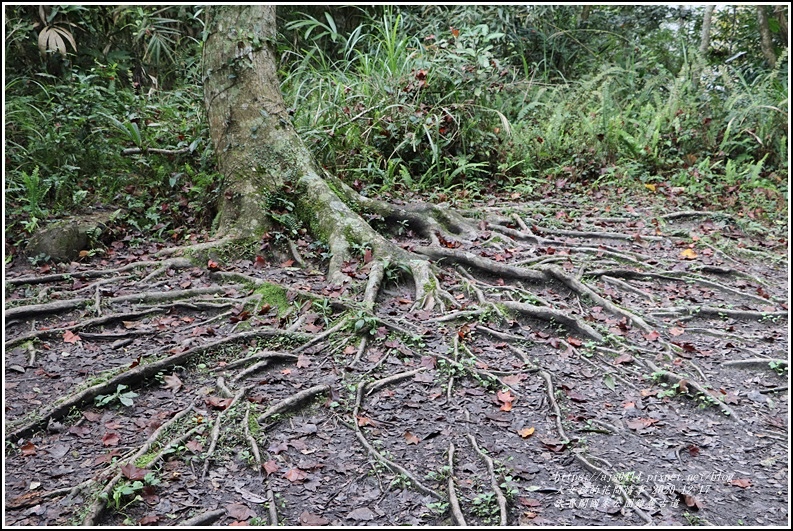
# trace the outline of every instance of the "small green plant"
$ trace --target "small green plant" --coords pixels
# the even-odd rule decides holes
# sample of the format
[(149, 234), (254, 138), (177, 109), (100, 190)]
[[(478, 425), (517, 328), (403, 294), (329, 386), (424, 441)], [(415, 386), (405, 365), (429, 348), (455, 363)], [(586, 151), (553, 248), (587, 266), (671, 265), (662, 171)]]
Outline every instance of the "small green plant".
[(495, 498), (495, 493), (491, 491), (478, 494), (471, 500), (471, 512), (477, 516), (484, 518), (489, 518), (493, 517), (498, 513), (498, 509)]
[(774, 360), (769, 362), (769, 367), (779, 375), (782, 376), (787, 372), (788, 368), (787, 363), (778, 360)]
[(133, 405), (133, 399), (139, 395), (131, 391), (125, 391), (128, 387), (127, 385), (119, 384), (115, 393), (108, 395), (99, 395), (95, 397), (95, 402), (98, 407), (102, 407), (117, 401), (123, 405), (128, 407)]
[(449, 502), (444, 502), (439, 501), (437, 502), (431, 502), (426, 505), (429, 510), (438, 515), (441, 515), (446, 513), (449, 507)]
[(123, 481), (116, 485), (111, 495), (107, 502), (109, 506), (117, 511), (122, 510), (122, 503), (129, 497), (134, 495), (133, 499), (124, 505), (125, 507), (142, 499), (139, 493), (142, 492), (145, 487), (149, 486), (153, 487), (161, 483), (154, 472), (149, 472), (142, 481), (138, 480), (131, 482)]
[(703, 521), (701, 517), (698, 516), (688, 512), (685, 512), (683, 515), (689, 523), (690, 525), (694, 526), (698, 526), (703, 525)]
[(367, 333), (375, 336), (378, 322), (377, 318), (370, 314), (360, 309), (354, 317), (353, 331), (358, 334), (362, 335)]

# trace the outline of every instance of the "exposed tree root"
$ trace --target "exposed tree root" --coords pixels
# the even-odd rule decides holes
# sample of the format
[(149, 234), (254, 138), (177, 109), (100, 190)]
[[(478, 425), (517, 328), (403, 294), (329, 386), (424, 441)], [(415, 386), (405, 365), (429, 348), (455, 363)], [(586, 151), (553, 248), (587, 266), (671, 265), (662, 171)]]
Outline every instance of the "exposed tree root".
[(494, 491), (499, 508), (499, 512), (500, 516), (499, 523), (500, 526), (507, 526), (507, 501), (500, 487), (496, 475), (493, 461), (478, 445), (475, 438), (469, 433), (467, 437), (475, 451), (479, 454), (486, 463), (490, 479), (491, 487)]
[(454, 444), (450, 441), (448, 451), (448, 458), (449, 476), (447, 480), (447, 489), (450, 507), (453, 517), (459, 526), (468, 527), (464, 516), (461, 510), (454, 483)]
[(401, 474), (408, 478), (414, 487), (423, 493), (433, 497), (439, 500), (445, 500), (444, 496), (436, 491), (427, 487), (405, 468), (390, 460), (377, 451), (367, 440), (358, 424), (358, 415), (362, 402), (364, 391), (366, 386), (365, 382), (361, 382), (357, 387), (355, 402), (352, 413), (352, 423), (356, 436), (360, 442), (372, 457), (387, 467), (396, 474)]
[[(153, 468), (194, 436), (207, 445), (202, 468), (192, 475), (216, 482), (227, 441), (234, 440), (249, 453), (245, 459), (267, 499), (266, 517), (271, 526), (296, 521), (292, 508), (276, 509), (275, 493), (282, 494), (279, 475), (261, 478), (267, 445), (259, 433), (295, 425), (305, 404), (326, 393), (332, 406), (311, 408), (312, 424), (341, 426), (352, 445), (365, 450), (374, 470), (381, 465), (408, 481), (412, 490), (449, 504), (453, 521), (463, 526), (482, 516), (465, 506), (462, 459), (465, 446), (450, 426), (428, 429), (426, 462), (403, 464), (386, 439), (370, 442), (377, 425), (364, 429), (366, 415), (391, 428), (405, 413), (379, 416), (372, 411), (392, 396), (390, 388), (411, 388), (412, 407), (435, 407), (452, 417), (462, 401), (476, 401), (484, 419), (476, 434), (465, 434), (471, 447), (487, 466), (476, 484), (489, 483), (498, 505), (498, 524), (507, 526), (518, 508), (509, 506), (488, 447), (507, 421), (492, 414), (498, 391), (519, 398), (518, 409), (538, 397), (548, 405), (547, 419), (579, 466), (610, 481), (625, 506), (648, 524), (653, 522), (610, 471), (621, 468), (578, 447), (568, 433), (590, 432), (593, 439), (607, 433), (638, 441), (643, 435), (622, 427), (618, 405), (647, 397), (662, 400), (647, 388), (661, 379), (679, 393), (707, 400), (736, 422), (750, 427), (754, 417), (738, 417), (752, 404), (730, 407), (707, 389), (723, 385), (713, 377), (713, 367), (784, 370), (789, 365), (782, 353), (767, 359), (768, 347), (747, 345), (737, 326), (726, 333), (717, 326), (686, 327), (681, 323), (696, 318), (762, 323), (763, 331), (788, 319), (782, 295), (755, 289), (763, 279), (736, 281), (743, 271), (714, 265), (680, 266), (654, 256), (668, 237), (602, 231), (542, 229), (520, 216), (476, 220), (433, 205), (393, 205), (363, 197), (330, 180), (342, 200), (314, 222), (335, 229), (325, 234), (333, 254), (326, 283), (289, 282), (303, 273), (292, 267), (278, 276), (290, 303), (288, 313), (258, 312), (267, 302), (258, 288), (275, 284), (250, 267), (211, 272), (212, 287), (172, 290), (174, 270), (192, 267), (197, 257), (214, 256), (234, 238), (158, 253), (163, 259), (73, 276), (100, 279), (75, 291), (57, 284), (69, 281), (65, 274), (13, 279), (11, 286), (47, 286), (43, 296), (74, 297), (38, 304), (45, 299), (26, 292), (5, 314), (17, 330), (4, 344), (17, 358), (17, 373), (55, 359), (66, 332), (79, 333), (83, 343), (73, 350), (112, 348), (115, 360), (127, 347), (138, 346), (126, 356), (140, 355), (137, 362), (110, 372), (10, 425), (5, 437), (15, 446), (49, 425), (49, 433), (67, 433), (58, 422), (75, 409), (87, 408), (98, 395), (112, 395), (120, 384), (147, 393), (156, 374), (201, 363), (205, 371), (184, 388), (201, 388), (192, 404), (210, 389), (232, 401), (212, 419), (212, 430), (185, 422), (194, 406), (184, 408), (116, 462), (71, 489), (58, 489), (12, 498), (13, 509), (78, 492), (86, 494), (86, 525), (105, 525), (109, 500), (124, 477), (118, 465), (147, 461), (144, 468)], [(713, 334), (750, 360), (676, 357), (701, 335)], [(353, 219), (355, 212), (411, 230), (424, 240), (392, 239)], [(556, 399), (576, 384), (594, 391), (586, 400), (606, 399), (602, 419), (596, 407)], [(422, 473), (447, 462), (450, 475), (437, 485), (423, 484)], [(181, 525), (202, 525), (223, 517), (228, 511), (219, 508), (183, 521)], [(394, 488), (376, 471), (367, 488), (378, 489), (381, 501)], [(307, 195), (320, 199), (329, 191), (309, 178), (300, 185)], [(316, 267), (293, 243), (290, 250), (297, 264)], [(614, 246), (573, 243), (582, 238), (616, 240)], [(179, 322), (178, 336), (161, 341), (171, 322)], [(49, 327), (57, 314), (72, 311), (72, 320)], [(228, 335), (201, 343), (209, 327)], [(788, 388), (768, 383), (759, 393), (782, 393)], [(127, 292), (112, 298), (113, 274)], [(702, 216), (700, 212), (663, 216), (668, 221)], [(321, 500), (328, 512), (341, 489)], [(346, 481), (361, 492), (365, 474)], [(633, 222), (635, 218), (603, 218), (610, 224)], [(416, 421), (431, 424), (444, 417), (428, 415)], [(695, 299), (699, 289), (708, 291), (707, 304)], [(26, 319), (36, 319), (41, 328), (19, 326)], [(272, 417), (295, 412), (286, 423)], [(687, 333), (686, 342), (672, 343), (679, 333)], [(584, 373), (571, 383), (569, 371)], [(522, 448), (534, 452), (531, 438)], [(525, 375), (538, 372), (542, 383)], [(201, 275), (198, 269), (177, 274)]]
[(217, 510), (207, 511), (185, 520), (182, 521), (177, 525), (187, 527), (195, 527), (204, 525), (208, 525), (227, 514), (227, 509), (215, 509)]

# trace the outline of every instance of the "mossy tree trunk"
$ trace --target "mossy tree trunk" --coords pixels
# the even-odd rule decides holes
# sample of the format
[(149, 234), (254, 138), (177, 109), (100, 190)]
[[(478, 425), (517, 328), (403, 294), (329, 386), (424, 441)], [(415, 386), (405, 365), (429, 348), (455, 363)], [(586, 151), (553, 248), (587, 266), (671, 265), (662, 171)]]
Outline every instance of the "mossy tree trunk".
[(350, 255), (350, 243), (367, 244), (384, 267), (396, 260), (408, 265), (419, 278), (428, 279), (426, 260), (405, 252), (371, 227), (360, 215), (364, 211), (389, 219), (403, 220), (428, 235), (467, 232), (461, 218), (426, 205), (397, 208), (379, 201), (363, 198), (334, 177), (320, 170), (290, 122), (277, 77), (277, 63), (273, 47), (276, 31), (275, 7), (265, 5), (213, 6), (208, 11), (208, 36), (204, 46), (204, 97), (211, 136), (225, 180), (222, 199), (219, 206), (218, 235), (243, 238), (258, 237), (268, 229), (267, 196), (273, 194), (286, 194), (294, 204), (296, 214), (311, 234), (327, 243), (332, 255), (329, 274), (331, 281), (342, 280), (341, 266)]

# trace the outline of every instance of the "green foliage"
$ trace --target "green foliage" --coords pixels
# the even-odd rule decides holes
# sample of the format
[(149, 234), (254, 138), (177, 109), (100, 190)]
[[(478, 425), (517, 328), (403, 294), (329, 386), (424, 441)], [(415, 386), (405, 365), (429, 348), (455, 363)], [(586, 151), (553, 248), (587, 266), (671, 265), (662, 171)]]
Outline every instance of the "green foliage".
[(287, 27), (304, 29), (307, 36), (317, 36), (317, 40), (304, 49), (287, 74), (283, 89), (288, 100), (297, 102), (294, 123), (325, 166), (349, 181), (384, 189), (403, 187), (425, 190), (438, 187), (449, 188), (498, 170), (498, 162), (504, 158), (503, 141), (509, 136), (510, 124), (499, 108), (503, 72), (492, 50), (503, 35), (481, 24), (425, 43), (405, 32), (401, 15), (388, 9), (383, 16), (356, 28), (344, 43), (343, 60), (332, 60), (325, 52), (320, 38), (329, 35), (330, 26), (313, 18), (294, 22)]
[[(788, 183), (788, 61), (776, 12), (767, 5), (778, 66), (768, 71), (759, 48), (755, 6), (731, 6), (715, 11), (711, 49), (703, 59), (697, 53), (703, 8), (667, 5), (621, 6), (534, 5), (323, 7), (280, 8), (288, 16), (281, 42), (283, 91), (296, 127), (321, 164), (364, 194), (422, 192), (439, 201), (481, 197), (496, 190), (516, 191), (528, 200), (555, 193), (558, 188), (622, 187), (637, 193), (672, 193), (694, 207), (730, 209), (756, 219), (786, 223)], [(5, 161), (7, 234), (14, 245), (52, 218), (98, 205), (124, 210), (120, 224), (155, 238), (177, 238), (197, 227), (210, 225), (222, 187), (203, 114), (200, 65), (203, 7), (190, 6), (53, 6), (19, 5), (6, 7)], [(270, 215), (291, 238), (303, 231), (287, 196), (268, 199)], [(152, 148), (171, 150), (173, 154), (146, 152)]]
[(129, 407), (133, 405), (133, 399), (139, 395), (132, 391), (123, 391), (129, 387), (127, 385), (119, 384), (115, 393), (108, 395), (99, 395), (95, 397), (95, 402), (98, 407), (102, 407), (109, 404), (116, 402)]
[(148, 486), (156, 486), (160, 484), (160, 480), (154, 472), (149, 472), (142, 481), (138, 480), (134, 481), (120, 481), (114, 488), (111, 495), (107, 500), (108, 506), (118, 511), (122, 509), (122, 503), (131, 497), (134, 497), (127, 505), (135, 502), (141, 500), (140, 493)]

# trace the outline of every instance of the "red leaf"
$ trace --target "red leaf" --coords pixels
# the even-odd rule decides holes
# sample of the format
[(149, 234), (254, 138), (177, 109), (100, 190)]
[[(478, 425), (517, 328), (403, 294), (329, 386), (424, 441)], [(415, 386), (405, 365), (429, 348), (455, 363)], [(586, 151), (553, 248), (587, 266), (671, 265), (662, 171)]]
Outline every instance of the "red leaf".
[(36, 455), (36, 448), (34, 444), (29, 441), (20, 446), (20, 449), (22, 453), (22, 455), (27, 456), (32, 456)]
[(292, 468), (285, 473), (284, 476), (287, 480), (293, 483), (297, 482), (301, 482), (307, 478), (307, 474), (303, 471), (298, 468)]
[(614, 364), (616, 365), (633, 362), (634, 359), (629, 354), (625, 353), (624, 353), (614, 359)]
[(241, 521), (247, 520), (248, 518), (255, 517), (256, 513), (250, 509), (247, 505), (240, 503), (232, 503), (224, 507), (228, 511), (228, 516), (236, 520)]
[(331, 522), (329, 520), (317, 515), (305, 511), (299, 515), (299, 521), (302, 526), (322, 526), (327, 525)]
[(149, 470), (136, 467), (132, 464), (121, 465), (120, 469), (123, 475), (128, 479), (135, 481), (142, 481), (149, 472)]
[(225, 410), (231, 403), (232, 399), (228, 398), (221, 398), (214, 396), (210, 396), (204, 401), (207, 405), (215, 409)]
[(265, 471), (268, 476), (278, 471), (279, 467), (276, 461), (274, 460), (270, 460), (262, 464), (262, 467)]
[(203, 450), (203, 446), (201, 442), (197, 440), (193, 439), (193, 440), (187, 442), (185, 446), (190, 450), (195, 453), (201, 453)]
[(657, 341), (660, 336), (660, 335), (657, 331), (653, 330), (647, 334), (643, 334), (643, 336), (646, 340), (651, 341)]
[(211, 271), (216, 271), (220, 269), (219, 264), (216, 262), (210, 259), (207, 264), (207, 268)]
[(102, 437), (102, 442), (104, 446), (114, 446), (118, 445), (120, 439), (118, 434), (113, 432), (108, 432)]
[(280, 264), (281, 267), (286, 268), (290, 267), (294, 264), (294, 260), (293, 259), (289, 259)]
[(580, 347), (582, 345), (582, 341), (580, 339), (572, 337), (568, 337), (567, 342), (571, 345), (576, 347)]
[(81, 340), (80, 336), (75, 334), (68, 330), (64, 333), (63, 339), (65, 343), (75, 343)]
[(153, 525), (157, 523), (160, 519), (161, 518), (157, 515), (147, 515), (136, 521), (140, 525)]
[(405, 438), (408, 445), (412, 444), (414, 445), (418, 444), (419, 440), (418, 437), (417, 437), (407, 430), (404, 434), (404, 438)]
[(261, 255), (257, 255), (254, 261), (254, 268), (260, 269), (264, 268), (268, 265), (266, 261)]
[(496, 396), (497, 396), (498, 401), (503, 402), (499, 410), (506, 411), (511, 411), (512, 407), (512, 403), (516, 397), (512, 395), (510, 391), (498, 391)]

